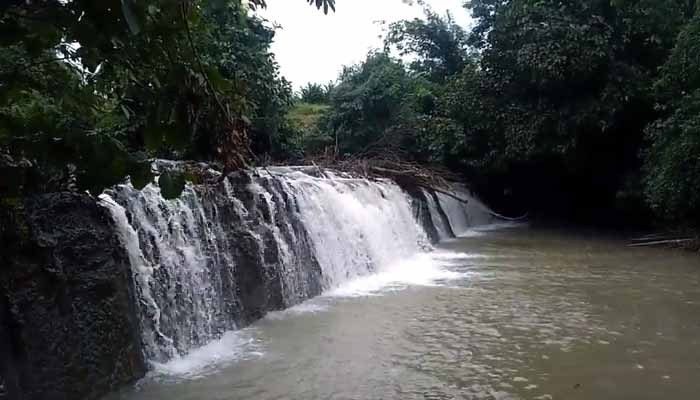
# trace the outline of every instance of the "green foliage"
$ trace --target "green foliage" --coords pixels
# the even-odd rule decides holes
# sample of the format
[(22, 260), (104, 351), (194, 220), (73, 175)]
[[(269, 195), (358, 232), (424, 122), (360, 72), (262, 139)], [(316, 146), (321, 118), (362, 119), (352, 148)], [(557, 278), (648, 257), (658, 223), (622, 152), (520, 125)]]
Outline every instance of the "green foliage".
[(332, 95), (334, 88), (334, 84), (330, 83), (326, 85), (324, 85), (313, 83), (309, 83), (300, 89), (299, 100), (304, 103), (319, 104), (328, 104), (331, 100)]
[[(306, 0), (309, 5), (315, 5), (319, 9), (323, 8), (324, 13), (328, 14), (329, 10), (335, 11), (335, 0)], [(260, 7), (267, 7), (266, 0), (250, 0), (250, 4), (253, 9)]]
[(386, 40), (387, 46), (396, 46), (402, 55), (412, 55), (418, 58), (411, 63), (411, 70), (424, 74), (434, 81), (443, 82), (445, 78), (458, 73), (463, 69), (467, 62), (467, 35), (463, 28), (458, 25), (449, 13), (443, 17), (426, 8), (424, 11), (425, 19), (416, 19), (408, 21), (401, 21), (390, 25)]
[(661, 75), (655, 86), (659, 98), (664, 104), (677, 105), (685, 102), (684, 96), (688, 95), (691, 91), (700, 87), (700, 39), (700, 22), (697, 17), (691, 21), (679, 35), (673, 51), (668, 59), (661, 69)]
[[(330, 97), (330, 107), (324, 117), (319, 119), (320, 128), (317, 133), (308, 136), (312, 141), (305, 141), (306, 153), (315, 154), (332, 146), (337, 156), (357, 155), (400, 156), (409, 160), (427, 163), (442, 163), (455, 167), (464, 165), (464, 129), (461, 121), (449, 115), (461, 101), (454, 98), (454, 105), (444, 99), (451, 90), (453, 78), (467, 68), (473, 70), (477, 67), (465, 46), (466, 34), (449, 15), (442, 17), (426, 9), (426, 20), (403, 21), (390, 26), (385, 52), (371, 52), (364, 62), (344, 68)], [(388, 50), (393, 47), (399, 48), (402, 55), (411, 56), (412, 62), (407, 66), (400, 60), (390, 56)], [(309, 85), (307, 89), (319, 92), (319, 85)], [(313, 150), (308, 148), (309, 142), (314, 143)]]
[(645, 194), (652, 208), (657, 214), (670, 221), (685, 225), (700, 226), (700, 88), (691, 94), (684, 97), (682, 104), (667, 118), (656, 122), (647, 129), (649, 137), (652, 141), (646, 160)]
[(288, 113), (288, 119), (296, 126), (305, 130), (311, 130), (316, 129), (324, 116), (329, 109), (329, 105), (300, 102), (295, 104)]
[[(572, 208), (593, 210), (621, 203), (623, 208), (644, 199), (663, 218), (700, 225), (700, 27), (695, 0), (600, 0), (580, 2), (549, 0), (470, 0), (464, 5), (474, 15), (475, 27), (468, 33), (448, 14), (442, 17), (427, 9), (424, 18), (390, 24), (383, 51), (370, 53), (364, 62), (345, 68), (336, 84), (304, 86), (296, 98), (289, 83), (281, 76), (270, 47), (275, 31), (248, 9), (267, 6), (264, 0), (177, 0), (46, 1), (9, 1), (0, 5), (0, 192), (9, 199), (33, 192), (70, 189), (96, 192), (129, 176), (137, 188), (152, 182), (150, 160), (156, 157), (221, 161), (226, 170), (247, 166), (256, 155), (294, 161), (311, 155), (391, 155), (418, 162), (443, 164), (477, 181), (493, 192), (512, 192), (520, 200), (569, 213)], [(165, 197), (178, 196), (188, 177), (174, 174), (159, 177)], [(335, 0), (305, 0), (325, 12), (335, 9)], [(390, 56), (394, 48), (410, 62)]]
[(579, 148), (586, 152), (585, 143), (638, 127), (621, 126), (620, 121), (625, 113), (651, 114), (648, 91), (655, 73), (668, 51), (684, 16), (675, 0), (627, 2), (583, 2), (562, 4), (556, 1), (533, 1), (521, 0), (508, 2), (470, 1), (476, 17), (482, 16), (471, 40), (476, 43), (484, 42), (482, 69), (492, 91), (491, 96), (497, 99), (498, 123), (503, 131), (505, 148), (501, 149), (506, 158), (513, 160), (526, 160), (543, 155), (572, 156)]
[[(658, 116), (652, 88), (680, 30), (695, 6), (684, 0), (668, 0), (563, 2), (551, 0), (513, 0), (509, 1), (473, 0), (465, 3), (477, 22), (467, 41), (481, 50), (479, 68), (455, 82), (454, 90), (448, 90), (449, 103), (459, 106), (449, 113), (464, 124), (468, 172), (505, 181), (506, 191), (516, 187), (520, 201), (543, 204), (545, 208), (559, 207), (563, 213), (597, 204), (602, 208), (613, 208), (623, 190), (628, 199), (635, 195), (626, 189), (626, 181), (640, 181), (640, 152), (644, 143), (644, 128)], [(551, 182), (538, 193), (522, 181)]]
[(331, 111), (328, 116), (327, 127), (338, 139), (338, 151), (342, 154), (359, 152), (378, 141), (385, 140), (390, 132), (399, 128), (398, 124), (408, 117), (410, 110), (408, 100), (412, 83), (407, 72), (402, 64), (385, 53), (371, 53), (365, 62), (355, 66), (344, 68), (331, 101)]
[(700, 18), (696, 17), (680, 34), (673, 52), (662, 69), (662, 74), (656, 85), (661, 103), (660, 107), (666, 115), (647, 127), (647, 134), (651, 144), (645, 159), (645, 195), (650, 205), (659, 215), (672, 222), (696, 226), (700, 226), (700, 47)]
[[(61, 1), (51, 0), (38, 2), (10, 1), (0, 7), (0, 167), (7, 178), (0, 182), (0, 192), (17, 194), (68, 189), (87, 189), (96, 193), (130, 175), (136, 187), (150, 181), (149, 159), (154, 157), (216, 159), (228, 166), (243, 166), (251, 156), (247, 142), (251, 138), (255, 152), (264, 153), (272, 151), (272, 143), (286, 123), (285, 114), (292, 100), (291, 85), (279, 76), (278, 67), (269, 49), (274, 33), (239, 0), (188, 0), (184, 1), (150, 0)], [(334, 0), (308, 1), (325, 11), (335, 8)], [(250, 7), (265, 7), (263, 0), (247, 2)]]
[(1, 58), (12, 61), (0, 66), (0, 74), (12, 75), (12, 84), (2, 86), (0, 93), (4, 95), (0, 105), (0, 149), (4, 150), (3, 175), (9, 178), (0, 190), (15, 195), (28, 192), (64, 189), (73, 185), (72, 180), (77, 178), (78, 188), (94, 190), (102, 185), (118, 183), (120, 177), (142, 169), (142, 161), (128, 152), (124, 144), (125, 132), (120, 125), (124, 121), (115, 111), (115, 103), (94, 93), (89, 86), (84, 84), (76, 70), (66, 63), (42, 63), (20, 70), (14, 68), (18, 63), (28, 63), (29, 55), (20, 47), (0, 49)]
[(329, 105), (298, 102), (290, 109), (288, 116), (289, 129), (287, 139), (287, 149), (291, 159), (322, 154), (330, 149), (334, 148), (334, 139), (325, 128), (324, 123), (326, 117), (329, 110)]
[[(542, 208), (543, 213), (559, 212), (570, 217), (572, 209), (582, 211), (582, 218), (603, 218), (636, 213), (645, 196), (653, 208), (670, 219), (692, 219), (698, 225), (698, 137), (698, 91), (700, 87), (700, 36), (697, 21), (684, 27), (697, 10), (695, 0), (627, 0), (575, 2), (548, 0), (473, 0), (465, 3), (477, 22), (469, 35), (450, 18), (426, 11), (425, 18), (395, 23), (389, 27), (385, 52), (370, 54), (365, 62), (347, 68), (340, 77), (327, 114), (320, 122), (336, 139), (340, 156), (354, 154), (395, 154), (412, 161), (442, 164), (464, 174), (496, 197), (509, 192), (516, 201)], [(408, 65), (387, 55), (394, 47), (411, 60)], [(646, 168), (638, 155), (646, 153)]]
[(447, 83), (439, 102), (442, 117), (457, 124), (461, 129), (460, 140), (452, 145), (453, 150), (451, 158), (461, 157), (461, 163), (460, 167), (474, 171), (485, 171), (494, 170), (499, 171), (504, 167), (502, 153), (497, 150), (504, 147), (503, 136), (494, 117), (499, 112), (496, 98), (488, 95), (491, 89), (483, 73), (475, 62), (464, 68), (460, 73), (450, 78)]
[(314, 3), (318, 9), (323, 8), (324, 13), (328, 13), (330, 9), (334, 11), (335, 11), (335, 0), (307, 0), (308, 4), (314, 5)]

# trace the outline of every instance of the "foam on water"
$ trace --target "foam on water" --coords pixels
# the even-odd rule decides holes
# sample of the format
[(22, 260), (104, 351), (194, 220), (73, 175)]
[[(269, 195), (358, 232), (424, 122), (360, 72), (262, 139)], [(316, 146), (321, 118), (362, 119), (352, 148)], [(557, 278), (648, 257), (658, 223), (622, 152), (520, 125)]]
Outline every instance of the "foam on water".
[(442, 261), (446, 261), (459, 260), (457, 261), (472, 259), (484, 259), (491, 258), (494, 256), (483, 254), (478, 254), (458, 252), (438, 250), (429, 254), (434, 259)]
[(457, 235), (460, 238), (480, 237), (485, 236), (489, 232), (505, 229), (513, 228), (518, 227), (523, 225), (522, 223), (514, 222), (498, 222), (487, 224), (474, 226), (469, 228), (462, 232)]
[(305, 314), (313, 314), (327, 311), (330, 305), (322, 303), (323, 299), (321, 298), (315, 298), (282, 311), (277, 311), (269, 312), (264, 319), (271, 320), (281, 320)]
[(424, 253), (402, 261), (397, 262), (374, 274), (358, 278), (348, 282), (335, 289), (329, 291), (324, 295), (334, 297), (357, 297), (379, 295), (388, 291), (400, 290), (410, 286), (436, 286), (448, 281), (465, 277), (466, 273), (450, 271), (446, 266), (445, 253), (440, 253), (442, 260), (430, 253)]
[[(447, 286), (452, 281), (468, 277), (471, 273), (451, 271), (449, 266), (460, 261), (490, 258), (486, 255), (461, 253), (445, 251), (436, 251), (429, 253), (424, 253), (393, 264), (373, 274), (354, 279), (324, 293), (321, 297), (315, 298), (285, 310), (268, 313), (264, 320), (272, 321), (298, 317), (304, 315), (326, 312), (332, 305), (333, 299), (342, 298), (352, 298), (385, 295), (395, 291), (417, 286)], [(166, 363), (151, 362), (153, 370), (149, 375), (150, 379), (173, 380), (197, 380), (219, 372), (228, 365), (249, 359), (264, 356), (264, 345), (257, 337), (257, 331), (254, 327), (236, 331), (227, 332), (220, 340), (215, 340), (204, 346), (191, 351), (187, 355), (178, 357)]]
[(493, 223), (476, 226), (472, 228), (473, 231), (482, 233), (495, 231), (499, 230), (515, 228), (520, 227), (525, 225), (521, 222), (497, 222)]
[(228, 364), (244, 360), (263, 356), (262, 345), (256, 337), (255, 329), (247, 328), (242, 330), (226, 332), (219, 340), (213, 341), (206, 345), (191, 351), (186, 356), (179, 356), (165, 363), (151, 362), (152, 370), (148, 377), (155, 379), (163, 378), (168, 379), (200, 379), (215, 373)]
[(480, 237), (485, 235), (485, 233), (481, 231), (473, 229), (469, 229), (465, 231), (464, 231), (458, 235), (458, 237), (463, 238), (476, 237)]
[[(452, 280), (464, 278), (468, 273), (451, 271), (445, 267), (451, 261), (476, 258), (481, 256), (440, 251), (440, 252), (420, 254), (409, 259), (395, 263), (374, 274), (354, 279), (324, 293), (321, 297), (310, 300), (285, 310), (268, 313), (265, 319), (272, 321), (298, 317), (305, 314), (313, 314), (327, 311), (332, 304), (329, 300), (336, 298), (350, 298), (372, 296), (378, 296), (413, 286), (436, 286), (445, 284)], [(148, 376), (153, 379), (178, 380), (202, 379), (219, 371), (227, 365), (256, 357), (264, 356), (263, 345), (257, 338), (255, 327), (241, 330), (228, 332), (221, 338), (165, 363), (152, 362), (153, 371)]]

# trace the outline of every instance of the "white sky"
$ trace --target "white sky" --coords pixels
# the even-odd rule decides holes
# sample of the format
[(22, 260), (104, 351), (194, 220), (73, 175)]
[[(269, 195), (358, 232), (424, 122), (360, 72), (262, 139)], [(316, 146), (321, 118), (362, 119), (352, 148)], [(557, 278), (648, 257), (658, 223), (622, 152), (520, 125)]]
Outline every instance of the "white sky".
[[(422, 16), (422, 9), (417, 5), (410, 6), (399, 0), (336, 0), (336, 13), (327, 15), (311, 6), (304, 0), (268, 0), (268, 10), (260, 11), (263, 17), (282, 26), (277, 32), (272, 49), (281, 67), (282, 74), (298, 88), (309, 82), (326, 83), (337, 78), (342, 66), (356, 63), (364, 59), (369, 50), (381, 47), (383, 29), (377, 21), (393, 22)], [(462, 7), (463, 0), (426, 0), (433, 10), (441, 14), (448, 10), (459, 23), (466, 28), (470, 23), (469, 12)]]

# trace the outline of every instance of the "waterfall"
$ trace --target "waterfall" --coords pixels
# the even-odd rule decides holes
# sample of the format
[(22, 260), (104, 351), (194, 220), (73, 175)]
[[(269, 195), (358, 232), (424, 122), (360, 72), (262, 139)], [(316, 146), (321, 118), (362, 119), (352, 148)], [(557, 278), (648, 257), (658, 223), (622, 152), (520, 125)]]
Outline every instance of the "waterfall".
[[(141, 190), (135, 190), (130, 184), (120, 185), (100, 196), (102, 204), (111, 211), (131, 264), (145, 355), (152, 362), (164, 362), (183, 355), (258, 319), (270, 311), (285, 309), (354, 279), (395, 267), (396, 262), (432, 250), (425, 228), (436, 231), (441, 240), (461, 233), (486, 214), (464, 190), (455, 193), (471, 202), (466, 204), (432, 191), (423, 191), (418, 201), (391, 181), (358, 179), (344, 174), (305, 168), (278, 167), (235, 174), (208, 185), (187, 184), (180, 198), (165, 200), (156, 181)], [(429, 211), (429, 220), (418, 217), (417, 204)]]
[(455, 186), (452, 191), (451, 196), (438, 192), (434, 193), (435, 202), (428, 200), (429, 207), (431, 207), (431, 215), (438, 214), (433, 220), (440, 219), (439, 210), (442, 210), (454, 235), (459, 236), (463, 235), (469, 232), (472, 228), (493, 223), (495, 219), (487, 206), (483, 204), (480, 200), (464, 187)]
[(257, 319), (269, 311), (287, 308), (335, 287), (343, 282), (378, 271), (395, 261), (429, 250), (431, 245), (423, 228), (414, 217), (409, 196), (392, 182), (357, 179), (327, 171), (319, 177), (300, 168), (270, 168), (223, 179), (218, 185), (187, 185), (179, 199), (164, 200), (156, 181), (139, 191), (127, 184), (116, 187), (101, 196), (102, 204), (111, 210), (131, 263), (145, 355), (152, 361), (163, 362), (182, 355)]
[(409, 198), (398, 186), (388, 181), (378, 182), (333, 176), (331, 172), (330, 179), (318, 179), (307, 176), (301, 176), (286, 180), (287, 189), (296, 196), (299, 206), (299, 215), (312, 239), (315, 253), (322, 269), (323, 288), (327, 289), (352, 278), (368, 274), (401, 259), (425, 250), (429, 247), (427, 236), (413, 216)]
[[(443, 240), (454, 237), (455, 235), (448, 217), (440, 204), (436, 193), (428, 191), (424, 189), (422, 191), (424, 197), (425, 197), (431, 221), (437, 232), (439, 239)], [(463, 212), (462, 208), (456, 211)]]

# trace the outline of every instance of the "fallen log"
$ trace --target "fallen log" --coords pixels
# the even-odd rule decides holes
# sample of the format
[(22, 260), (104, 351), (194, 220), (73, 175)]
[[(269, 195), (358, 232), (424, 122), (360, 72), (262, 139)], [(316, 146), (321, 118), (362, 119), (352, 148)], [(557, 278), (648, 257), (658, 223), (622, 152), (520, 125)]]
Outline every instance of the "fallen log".
[(695, 238), (686, 238), (684, 239), (675, 239), (655, 241), (642, 243), (629, 244), (628, 247), (646, 247), (664, 245), (672, 245), (670, 244), (676, 245), (685, 243), (689, 243), (698, 240)]
[(486, 209), (487, 212), (494, 217), (510, 222), (520, 222), (525, 220), (529, 217), (529, 213), (527, 213), (520, 217), (514, 217), (516, 218), (511, 217), (507, 217), (488, 209)]
[(667, 234), (650, 234), (652, 235), (648, 235), (641, 237), (631, 239), (631, 241), (636, 242), (644, 242), (653, 241), (670, 240), (677, 239), (677, 236), (675, 236)]

